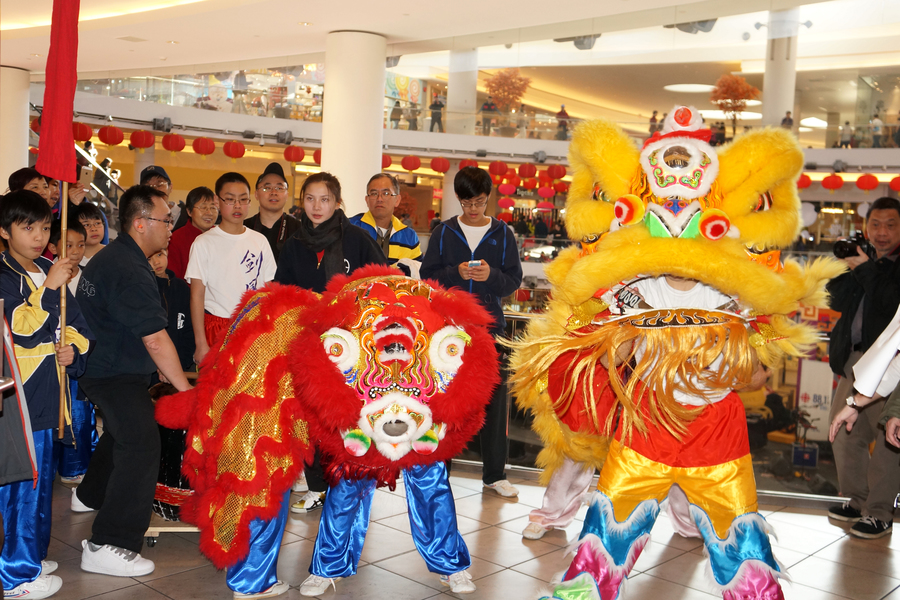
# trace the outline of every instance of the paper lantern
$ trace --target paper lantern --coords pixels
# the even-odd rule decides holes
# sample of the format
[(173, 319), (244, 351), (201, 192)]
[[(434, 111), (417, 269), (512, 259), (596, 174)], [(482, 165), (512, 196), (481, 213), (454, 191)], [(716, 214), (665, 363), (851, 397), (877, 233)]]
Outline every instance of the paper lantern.
[(834, 193), (834, 190), (840, 189), (844, 185), (844, 181), (842, 177), (836, 174), (832, 174), (822, 179), (822, 184), (823, 188), (828, 189), (830, 193)]
[(285, 160), (293, 164), (302, 162), (305, 156), (305, 152), (303, 148), (296, 146), (289, 145), (285, 149), (283, 155)]
[(381, 162), (382, 166), (382, 170), (389, 168), (392, 164), (392, 158), (388, 155), (383, 153)]
[(313, 154), (313, 159), (314, 161), (317, 165), (321, 165), (321, 149), (316, 149)]
[(552, 182), (553, 178), (549, 174), (548, 170), (541, 170), (537, 172), (539, 182), (543, 184), (548, 184)]
[(491, 175), (500, 176), (504, 175), (507, 172), (508, 168), (506, 163), (501, 161), (495, 161), (490, 164), (488, 170)]
[(900, 192), (900, 176), (893, 178), (889, 184), (891, 190), (895, 191)]
[(521, 183), (521, 178), (517, 175), (513, 174), (515, 175), (509, 176), (507, 178), (507, 183), (508, 183), (516, 187), (517, 187), (522, 184)]
[(513, 199), (506, 197), (499, 199), (497, 204), (501, 208), (506, 209), (510, 209), (515, 206), (515, 202)]
[(441, 173), (445, 173), (449, 171), (450, 167), (450, 163), (448, 159), (441, 157), (436, 157), (431, 160), (430, 165), (431, 169), (436, 172)]
[(236, 162), (237, 159), (243, 157), (246, 150), (244, 144), (241, 142), (232, 140), (226, 142), (223, 147), (223, 151), (225, 155), (232, 159), (232, 162)]
[(863, 174), (856, 180), (856, 185), (859, 189), (864, 190), (867, 194), (878, 187), (879, 183), (878, 179), (874, 175), (870, 174)]
[(30, 126), (31, 130), (38, 134), (40, 134), (41, 127), (40, 118), (41, 117), (36, 117), (31, 121)]
[(500, 175), (490, 175), (492, 181), (494, 185), (499, 185), (502, 181), (502, 176)]
[(554, 196), (556, 192), (553, 188), (547, 186), (538, 188), (538, 195), (543, 198), (550, 198)]
[(401, 166), (406, 170), (411, 172), (416, 170), (421, 167), (421, 161), (419, 157), (413, 156), (405, 156), (401, 161)]
[(98, 137), (100, 141), (109, 146), (114, 146), (124, 142), (124, 134), (122, 130), (115, 126), (103, 126), (98, 131)]
[(797, 189), (805, 189), (809, 188), (811, 184), (811, 180), (809, 176), (805, 174), (801, 174), (797, 182)]
[(568, 191), (568, 183), (560, 181), (553, 185), (554, 190), (558, 193), (563, 194)]
[(537, 204), (537, 209), (541, 212), (549, 212), (555, 210), (556, 206), (551, 202), (547, 201), (543, 201)]
[(182, 151), (186, 145), (185, 139), (180, 135), (176, 133), (169, 133), (164, 135), (161, 142), (164, 149), (170, 151), (173, 155), (177, 152)]
[(468, 167), (473, 167), (478, 168), (479, 166), (478, 161), (473, 159), (465, 159), (460, 161), (459, 169), (462, 169)]
[(559, 164), (555, 164), (548, 167), (547, 172), (551, 179), (563, 179), (566, 175), (566, 170), (564, 166)]
[(535, 176), (537, 172), (536, 166), (532, 164), (524, 164), (519, 166), (518, 170), (518, 174), (523, 178), (531, 178)]
[(210, 138), (204, 137), (197, 137), (192, 143), (192, 147), (195, 153), (200, 155), (204, 160), (207, 155), (212, 154), (215, 150), (215, 144)]
[(523, 183), (522, 185), (525, 189), (530, 190), (537, 188), (538, 184), (537, 180), (533, 178), (529, 179), (526, 179)]
[(151, 132), (144, 130), (138, 130), (131, 133), (129, 140), (130, 145), (139, 150), (142, 154), (146, 148), (154, 147), (155, 141), (155, 137)]
[(515, 293), (515, 297), (518, 302), (523, 302), (530, 301), (532, 296), (532, 291), (529, 289), (517, 289)]
[(509, 183), (503, 183), (498, 186), (498, 191), (501, 195), (508, 196), (514, 194), (516, 190), (516, 186)]
[(75, 141), (80, 142), (90, 141), (93, 136), (93, 130), (89, 125), (79, 122), (73, 122), (73, 136)]
[(38, 155), (39, 153), (39, 149), (36, 147), (31, 147), (30, 146), (29, 151), (31, 154)]

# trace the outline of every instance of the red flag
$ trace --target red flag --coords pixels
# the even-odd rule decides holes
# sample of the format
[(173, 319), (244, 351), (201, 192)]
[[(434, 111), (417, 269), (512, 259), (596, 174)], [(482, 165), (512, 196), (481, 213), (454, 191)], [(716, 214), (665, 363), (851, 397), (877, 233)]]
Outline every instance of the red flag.
[(72, 183), (77, 182), (77, 175), (73, 128), (73, 108), (77, 77), (78, 23), (80, 0), (54, 0), (51, 29), (51, 38), (46, 69), (45, 90), (38, 158), (36, 168), (42, 175)]

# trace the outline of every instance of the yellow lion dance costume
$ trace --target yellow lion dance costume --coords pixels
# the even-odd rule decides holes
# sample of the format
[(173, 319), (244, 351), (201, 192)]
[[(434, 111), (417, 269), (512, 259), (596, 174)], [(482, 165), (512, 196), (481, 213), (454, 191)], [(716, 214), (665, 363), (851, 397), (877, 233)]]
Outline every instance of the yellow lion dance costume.
[(815, 340), (815, 331), (788, 318), (802, 304), (824, 306), (824, 283), (844, 270), (842, 264), (827, 258), (803, 266), (793, 261), (781, 261), (779, 248), (791, 244), (800, 228), (796, 183), (804, 156), (790, 132), (768, 129), (747, 133), (717, 153), (708, 143), (710, 131), (702, 129), (698, 110), (678, 106), (640, 151), (615, 124), (603, 121), (587, 122), (576, 129), (569, 152), (574, 175), (567, 202), (566, 226), (574, 240), (582, 237), (581, 247), (568, 248), (546, 269), (554, 291), (546, 313), (531, 323), (524, 338), (515, 344), (512, 381), (519, 405), (534, 412), (534, 427), (546, 445), (539, 458), (546, 481), (566, 460), (602, 470), (572, 562), (553, 592), (553, 599), (618, 599), (622, 584), (647, 542), (662, 502), (669, 498), (669, 511), (678, 530), (703, 537), (712, 577), (726, 600), (784, 600), (779, 581), (785, 572), (772, 554), (766, 521), (759, 514), (743, 408), (735, 390), (749, 383), (760, 363), (774, 365), (784, 354), (801, 355)]

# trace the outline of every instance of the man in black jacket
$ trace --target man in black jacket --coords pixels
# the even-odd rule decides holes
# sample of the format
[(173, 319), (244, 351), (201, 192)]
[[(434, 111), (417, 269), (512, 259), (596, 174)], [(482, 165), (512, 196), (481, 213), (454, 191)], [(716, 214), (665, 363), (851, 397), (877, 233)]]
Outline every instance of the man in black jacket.
[[(487, 201), (492, 189), (492, 181), (487, 172), (476, 167), (467, 167), (460, 170), (454, 181), (454, 189), (463, 209), (463, 214), (443, 222), (433, 230), (420, 272), (422, 279), (435, 279), (445, 288), (456, 287), (473, 293), (494, 318), (493, 335), (503, 335), (505, 325), (501, 299), (517, 291), (523, 275), (514, 233), (503, 222), (485, 215)], [(505, 497), (515, 497), (519, 491), (507, 481), (504, 471), (507, 457), (507, 430), (508, 410), (505, 366), (501, 363), (501, 382), (495, 390), (487, 410), (485, 423), (479, 434), (482, 452), (484, 487), (492, 490)], [(505, 353), (504, 348), (498, 348), (502, 357)]]
[[(867, 216), (867, 235), (871, 249), (869, 255), (857, 248), (857, 255), (843, 259), (850, 270), (830, 282), (827, 288), (831, 296), (830, 307), (842, 313), (831, 335), (830, 362), (833, 372), (841, 377), (834, 395), (830, 421), (845, 406), (853, 392), (853, 366), (869, 348), (891, 320), (900, 302), (900, 265), (897, 260), (900, 249), (900, 202), (884, 196), (873, 203)], [(850, 532), (854, 537), (875, 538), (890, 534), (894, 511), (893, 501), (900, 484), (900, 455), (886, 443), (884, 430), (878, 427), (878, 419), (886, 400), (882, 399), (860, 409), (859, 418), (851, 431), (840, 431), (834, 440), (833, 447), (841, 493), (852, 500), (844, 504), (830, 507), (829, 518), (855, 523)], [(876, 441), (874, 453), (869, 456), (869, 444)]]

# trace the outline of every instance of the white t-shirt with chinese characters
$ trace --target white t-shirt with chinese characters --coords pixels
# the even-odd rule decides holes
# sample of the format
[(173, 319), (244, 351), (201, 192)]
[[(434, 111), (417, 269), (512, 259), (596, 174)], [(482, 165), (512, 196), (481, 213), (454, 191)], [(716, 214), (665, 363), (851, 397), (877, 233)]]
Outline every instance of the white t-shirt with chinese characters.
[(197, 237), (191, 247), (184, 279), (189, 283), (195, 279), (205, 286), (205, 296), (204, 309), (216, 317), (228, 318), (238, 305), (241, 296), (248, 290), (256, 290), (273, 279), (276, 271), (276, 262), (268, 241), (262, 234), (245, 227), (244, 232), (238, 235), (230, 234), (216, 226)]
[(471, 251), (474, 252), (477, 247), (490, 227), (491, 221), (489, 220), (487, 224), (483, 226), (469, 226), (465, 224), (460, 220), (459, 223), (460, 227), (464, 234)]

